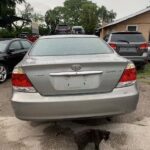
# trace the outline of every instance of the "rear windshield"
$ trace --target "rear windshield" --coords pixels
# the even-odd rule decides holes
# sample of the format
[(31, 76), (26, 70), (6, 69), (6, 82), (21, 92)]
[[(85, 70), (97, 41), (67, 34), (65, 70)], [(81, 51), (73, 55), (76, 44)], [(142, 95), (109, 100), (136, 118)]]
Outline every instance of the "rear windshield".
[(58, 26), (57, 25), (56, 30), (60, 30), (65, 29), (66, 30), (70, 28), (67, 26)]
[(145, 40), (143, 36), (141, 35), (143, 34), (112, 34), (111, 41), (114, 42), (121, 42), (125, 41), (130, 42), (145, 42)]
[(81, 32), (83, 30), (80, 28), (75, 28), (72, 30)]
[(112, 49), (109, 48), (106, 43), (98, 38), (56, 38), (52, 39), (41, 39), (37, 41), (37, 42), (32, 49), (30, 53), (30, 55), (39, 56), (53, 56), (70, 55), (80, 55), (97, 54), (102, 54), (113, 53)]

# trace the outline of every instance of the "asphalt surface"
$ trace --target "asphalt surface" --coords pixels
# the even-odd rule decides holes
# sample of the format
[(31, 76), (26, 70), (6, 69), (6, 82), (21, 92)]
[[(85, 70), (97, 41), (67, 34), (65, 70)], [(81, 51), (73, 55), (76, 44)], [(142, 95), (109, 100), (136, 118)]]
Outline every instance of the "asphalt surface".
[[(82, 131), (88, 129), (98, 129), (110, 131), (110, 138), (106, 141), (102, 141), (100, 145), (100, 150), (150, 150), (150, 85), (143, 82), (139, 82), (140, 95), (140, 99), (136, 111), (132, 113), (115, 117), (113, 117), (111, 121), (104, 119), (96, 119), (88, 120), (90, 119), (78, 120), (58, 121), (57, 123), (51, 122), (28, 122), (19, 120), (15, 118), (10, 102), (11, 94), (11, 85), (9, 80), (5, 83), (0, 85), (0, 150), (77, 150), (77, 146), (74, 140), (74, 134), (78, 132), (78, 131)], [(86, 150), (94, 150), (94, 145), (90, 144), (86, 147)]]

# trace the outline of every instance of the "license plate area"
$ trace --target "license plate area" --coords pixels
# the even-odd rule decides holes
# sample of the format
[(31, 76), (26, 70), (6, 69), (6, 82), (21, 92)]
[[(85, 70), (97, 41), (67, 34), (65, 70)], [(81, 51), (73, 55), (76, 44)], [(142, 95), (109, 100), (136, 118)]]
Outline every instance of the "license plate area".
[(132, 52), (136, 52), (138, 50), (134, 47), (120, 47), (120, 51), (123, 52), (130, 52), (128, 51)]
[(79, 90), (84, 90), (95, 89), (99, 88), (100, 84), (100, 76), (102, 75), (98, 74), (94, 74), (96, 75), (85, 75), (69, 76), (59, 76), (51, 77), (51, 81), (55, 90), (62, 91)]

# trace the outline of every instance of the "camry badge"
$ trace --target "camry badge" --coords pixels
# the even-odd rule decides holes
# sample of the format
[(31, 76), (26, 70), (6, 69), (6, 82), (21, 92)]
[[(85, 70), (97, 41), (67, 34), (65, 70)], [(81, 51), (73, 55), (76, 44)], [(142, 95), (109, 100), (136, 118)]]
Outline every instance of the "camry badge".
[(72, 70), (77, 72), (77, 71), (81, 70), (82, 66), (81, 68), (81, 65), (72, 65), (71, 68)]

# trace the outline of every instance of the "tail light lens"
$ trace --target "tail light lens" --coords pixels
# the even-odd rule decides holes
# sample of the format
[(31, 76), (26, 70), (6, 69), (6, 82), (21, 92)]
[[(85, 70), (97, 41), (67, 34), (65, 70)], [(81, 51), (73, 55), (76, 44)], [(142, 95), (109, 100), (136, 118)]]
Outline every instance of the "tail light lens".
[(117, 45), (114, 43), (109, 43), (109, 44), (115, 51), (117, 49)]
[(148, 49), (148, 43), (144, 43), (140, 45), (140, 50), (147, 51)]
[(25, 73), (23, 72), (22, 68), (18, 67), (16, 68), (15, 68), (12, 74), (12, 80), (11, 78), (12, 82), (13, 88), (15, 91), (26, 92), (36, 92), (36, 91), (32, 85), (32, 84)]
[(134, 84), (135, 84), (136, 80), (137, 72), (134, 64), (133, 63), (129, 63), (123, 73), (120, 79), (117, 87), (121, 87), (130, 86)]

